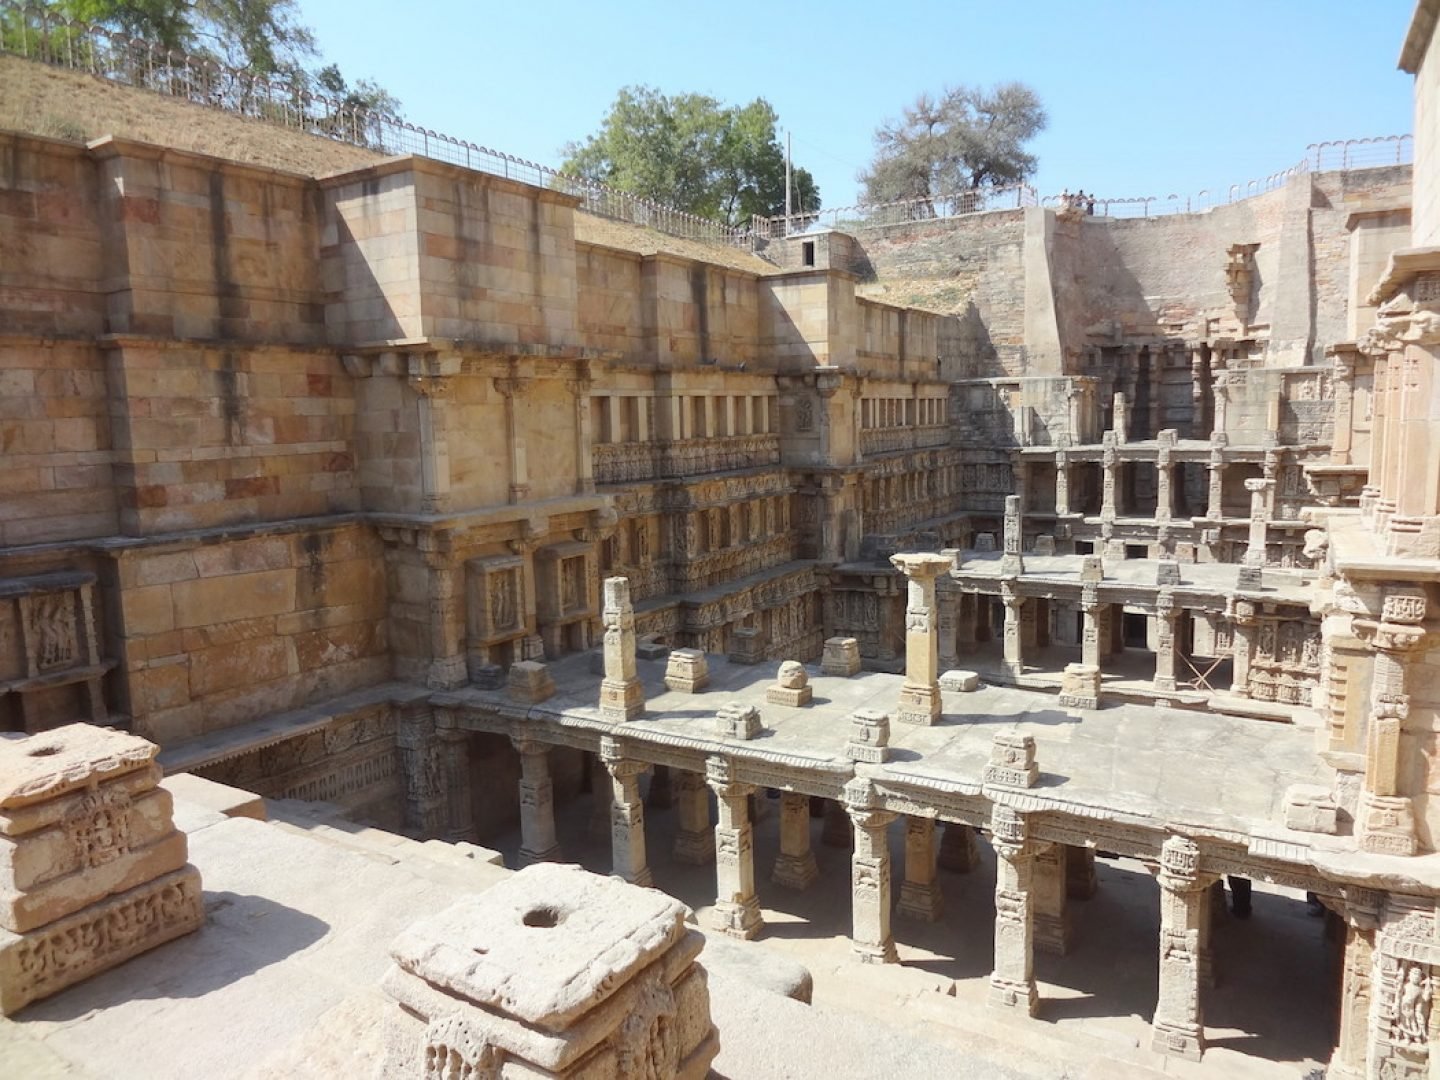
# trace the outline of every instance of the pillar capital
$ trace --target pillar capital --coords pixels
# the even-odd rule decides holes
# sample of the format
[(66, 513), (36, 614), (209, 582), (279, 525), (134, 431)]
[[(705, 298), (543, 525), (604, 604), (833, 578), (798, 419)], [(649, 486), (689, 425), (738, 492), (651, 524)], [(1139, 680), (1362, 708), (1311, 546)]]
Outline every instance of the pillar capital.
[(903, 553), (892, 555), (890, 559), (893, 566), (911, 579), (933, 580), (953, 567), (953, 559), (936, 553)]
[(1209, 882), (1200, 872), (1201, 851), (1198, 844), (1189, 838), (1180, 836), (1171, 836), (1162, 845), (1157, 876), (1162, 888), (1172, 891), (1188, 891), (1208, 887)]

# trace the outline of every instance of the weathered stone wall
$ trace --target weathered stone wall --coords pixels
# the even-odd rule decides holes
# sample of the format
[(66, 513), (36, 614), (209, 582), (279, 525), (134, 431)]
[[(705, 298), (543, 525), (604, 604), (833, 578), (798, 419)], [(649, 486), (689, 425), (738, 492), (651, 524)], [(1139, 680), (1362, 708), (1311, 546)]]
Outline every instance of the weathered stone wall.
[(122, 671), (121, 706), (133, 716), (134, 730), (155, 742), (169, 744), (317, 701), (389, 678), (386, 595), (381, 547), (373, 531), (357, 524), (289, 530), (232, 540), (217, 537), (129, 549), (117, 555), (113, 614), (114, 639)]
[[(1315, 340), (1319, 348), (1337, 341), (1353, 340), (1373, 323), (1373, 312), (1364, 299), (1382, 273), (1390, 251), (1406, 244), (1413, 171), (1409, 165), (1312, 174), (1312, 223), (1313, 253), (1310, 268), (1314, 281)], [(1361, 245), (1362, 234), (1368, 243)]]
[(581, 243), (576, 244), (577, 285), (581, 336), (589, 348), (616, 351), (628, 357), (638, 358), (643, 354), (645, 339), (642, 324), (641, 283), (643, 257), (635, 253)]
[(99, 202), (98, 179), (93, 161), (85, 149), (71, 144), (0, 132), (0, 249), (6, 254), (0, 261), (0, 303), (7, 332), (45, 334), (95, 334), (105, 328), (105, 297), (99, 286), (105, 271), (98, 211)]
[(346, 512), (359, 508), (355, 485), (353, 431), (355, 402), (352, 383), (333, 352), (276, 346), (253, 347), (135, 339), (117, 342), (107, 352), (117, 483), (122, 531), (131, 535), (153, 535), (171, 531)]
[(75, 339), (17, 338), (0, 339), (0, 535), (0, 547), (110, 535), (119, 530), (111, 451), (111, 433), (104, 354), (95, 345)]
[(403, 158), (322, 181), (327, 216), (323, 232), (326, 297), (325, 317), (332, 343), (358, 343), (429, 336), (464, 339), (490, 345), (574, 345), (578, 338), (573, 213), (574, 200), (568, 196), (421, 158)]
[(220, 338), (240, 342), (313, 343), (324, 339), (318, 242), (322, 210), (316, 188), (307, 178), (142, 144), (107, 139), (92, 150), (98, 184), (108, 330), (113, 333), (157, 335), (169, 338)]
[(1021, 375), (1024, 352), (1024, 211), (1011, 210), (863, 230), (856, 238), (857, 254), (874, 273), (861, 290), (866, 297), (900, 305), (919, 305), (931, 310), (954, 312), (959, 323), (957, 353), (964, 367), (957, 376)]

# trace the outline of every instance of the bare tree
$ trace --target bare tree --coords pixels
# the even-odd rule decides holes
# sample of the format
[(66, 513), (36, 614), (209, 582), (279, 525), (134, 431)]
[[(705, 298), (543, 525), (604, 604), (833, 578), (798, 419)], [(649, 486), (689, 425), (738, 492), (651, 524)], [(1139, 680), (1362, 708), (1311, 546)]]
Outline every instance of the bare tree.
[(963, 196), (963, 192), (1022, 181), (1034, 173), (1038, 160), (1025, 150), (1025, 144), (1045, 127), (1048, 119), (1036, 93), (1023, 83), (1009, 82), (987, 89), (964, 86), (945, 89), (938, 97), (923, 92), (896, 120), (888, 121), (875, 132), (875, 154), (869, 167), (858, 177), (864, 186), (864, 201), (871, 204), (921, 198), (925, 213), (934, 213), (937, 197)]

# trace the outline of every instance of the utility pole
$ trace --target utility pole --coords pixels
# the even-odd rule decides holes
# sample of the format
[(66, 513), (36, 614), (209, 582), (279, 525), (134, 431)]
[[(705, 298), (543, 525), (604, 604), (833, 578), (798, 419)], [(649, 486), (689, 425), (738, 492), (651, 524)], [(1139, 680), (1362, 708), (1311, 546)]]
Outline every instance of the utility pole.
[(791, 232), (791, 136), (787, 128), (786, 137), (785, 174), (785, 223), (784, 234), (788, 237)]

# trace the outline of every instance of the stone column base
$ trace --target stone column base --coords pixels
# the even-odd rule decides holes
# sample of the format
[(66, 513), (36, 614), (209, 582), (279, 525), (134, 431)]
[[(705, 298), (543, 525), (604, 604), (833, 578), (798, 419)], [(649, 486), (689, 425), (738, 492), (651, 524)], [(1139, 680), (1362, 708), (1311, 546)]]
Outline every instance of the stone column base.
[(755, 938), (763, 927), (763, 921), (757, 896), (752, 896), (741, 902), (725, 901), (717, 901), (712, 912), (712, 928), (726, 936), (747, 940)]
[(1201, 1060), (1203, 1048), (1203, 1033), (1197, 1025), (1179, 1024), (1156, 1018), (1152, 1026), (1151, 1049), (1155, 1052), (1197, 1061)]
[(781, 886), (796, 890), (803, 890), (809, 887), (819, 876), (818, 868), (813, 853), (808, 852), (803, 855), (778, 855), (772, 871), (772, 881)]
[(1380, 796), (1362, 790), (1357, 810), (1355, 830), (1362, 852), (1410, 856), (1416, 854), (1418, 847), (1412, 802), (1407, 796)]
[(943, 900), (940, 886), (935, 882), (926, 883), (902, 882), (898, 904), (898, 912), (905, 916), (928, 922), (938, 921), (943, 912)]
[(938, 684), (933, 686), (906, 685), (901, 687), (899, 706), (896, 716), (897, 722), (926, 726), (934, 725), (941, 718), (942, 704)]
[(1027, 1016), (1034, 1016), (1038, 1003), (1038, 993), (1034, 984), (1019, 983), (997, 978), (991, 975), (988, 1002), (993, 1007), (1022, 1009)]
[(531, 851), (522, 847), (517, 855), (521, 866), (531, 865), (536, 863), (563, 862), (563, 853), (558, 843), (542, 851)]
[(883, 943), (879, 945), (857, 942), (852, 939), (851, 945), (852, 953), (860, 962), (877, 964), (898, 963), (898, 955), (893, 939), (888, 939)]
[(636, 718), (644, 714), (644, 692), (642, 682), (637, 678), (624, 681), (607, 679), (601, 681), (599, 710), (602, 718), (609, 721), (624, 721)]

